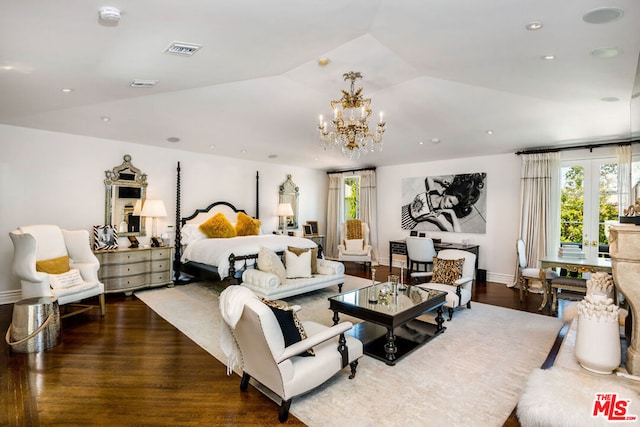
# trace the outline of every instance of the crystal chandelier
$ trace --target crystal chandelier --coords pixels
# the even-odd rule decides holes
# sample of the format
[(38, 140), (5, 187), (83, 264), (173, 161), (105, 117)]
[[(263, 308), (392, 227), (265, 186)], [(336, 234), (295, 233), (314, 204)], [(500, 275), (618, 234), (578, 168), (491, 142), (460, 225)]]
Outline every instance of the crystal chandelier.
[(382, 136), (385, 130), (385, 124), (382, 111), (380, 115), (380, 120), (376, 126), (375, 132), (370, 131), (368, 122), (371, 112), (370, 106), (371, 98), (364, 99), (362, 95), (362, 88), (355, 89), (355, 80), (363, 78), (361, 73), (352, 71), (343, 75), (344, 81), (351, 80), (351, 84), (349, 92), (342, 90), (342, 98), (338, 100), (332, 100), (330, 104), (333, 111), (332, 127), (330, 131), (327, 127), (327, 122), (323, 120), (323, 116), (320, 114), (318, 127), (324, 149), (333, 148), (340, 148), (344, 156), (350, 159), (357, 159), (371, 151), (382, 151)]

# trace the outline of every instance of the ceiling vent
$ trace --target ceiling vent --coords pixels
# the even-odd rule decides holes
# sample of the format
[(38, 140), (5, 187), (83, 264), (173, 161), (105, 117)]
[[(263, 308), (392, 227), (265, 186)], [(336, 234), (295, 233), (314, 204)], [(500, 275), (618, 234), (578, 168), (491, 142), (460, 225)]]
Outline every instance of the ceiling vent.
[(181, 42), (174, 41), (165, 49), (164, 53), (186, 56), (191, 56), (197, 52), (202, 46), (198, 44)]
[(150, 88), (155, 86), (158, 82), (157, 80), (135, 80), (131, 82), (130, 86), (136, 88)]

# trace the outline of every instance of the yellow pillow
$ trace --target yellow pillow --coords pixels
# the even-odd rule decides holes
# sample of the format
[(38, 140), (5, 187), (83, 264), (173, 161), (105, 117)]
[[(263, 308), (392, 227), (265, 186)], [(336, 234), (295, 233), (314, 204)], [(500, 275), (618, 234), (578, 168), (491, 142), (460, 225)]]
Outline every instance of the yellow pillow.
[(231, 223), (226, 217), (223, 213), (219, 212), (214, 216), (210, 218), (199, 226), (199, 230), (203, 232), (207, 237), (212, 238), (226, 238), (235, 237), (237, 234), (235, 229)]
[(46, 260), (36, 261), (36, 271), (51, 274), (60, 274), (65, 273), (70, 271), (69, 260), (69, 256), (63, 256), (58, 258), (50, 259)]
[(253, 218), (246, 214), (242, 212), (237, 212), (237, 221), (235, 227), (238, 236), (243, 236), (258, 235), (260, 231), (261, 221)]

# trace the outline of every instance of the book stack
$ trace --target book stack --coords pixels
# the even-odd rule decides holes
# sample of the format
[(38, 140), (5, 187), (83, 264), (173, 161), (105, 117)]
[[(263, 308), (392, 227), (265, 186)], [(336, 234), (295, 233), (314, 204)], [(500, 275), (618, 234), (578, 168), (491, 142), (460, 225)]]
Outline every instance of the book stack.
[(577, 246), (573, 245), (561, 245), (558, 253), (559, 257), (564, 258), (569, 258), (582, 259), (586, 258), (586, 254)]

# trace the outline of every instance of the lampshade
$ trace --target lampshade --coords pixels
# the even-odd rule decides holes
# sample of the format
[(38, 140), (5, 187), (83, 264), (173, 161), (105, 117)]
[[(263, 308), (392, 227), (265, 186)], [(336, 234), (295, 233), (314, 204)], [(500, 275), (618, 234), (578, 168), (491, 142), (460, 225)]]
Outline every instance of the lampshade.
[(158, 217), (166, 217), (167, 215), (166, 210), (164, 204), (162, 200), (151, 200), (147, 199), (144, 203), (141, 211), (140, 216), (157, 218)]
[(280, 216), (292, 216), (294, 215), (291, 204), (289, 203), (280, 203), (278, 206), (277, 211), (277, 215)]
[(140, 199), (138, 199), (135, 204), (134, 209), (132, 214), (135, 216), (140, 216), (142, 208), (142, 200)]

